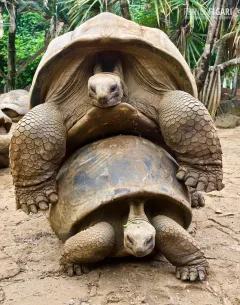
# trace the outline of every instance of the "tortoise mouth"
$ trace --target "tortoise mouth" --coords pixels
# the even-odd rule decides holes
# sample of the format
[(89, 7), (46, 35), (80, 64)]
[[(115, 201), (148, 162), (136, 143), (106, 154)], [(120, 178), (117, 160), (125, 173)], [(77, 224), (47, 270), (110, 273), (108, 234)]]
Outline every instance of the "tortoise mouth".
[(93, 104), (95, 107), (103, 108), (106, 109), (104, 108), (109, 108), (114, 107), (120, 104), (122, 102), (116, 99), (117, 98), (113, 98), (107, 101), (102, 100), (94, 101)]
[(68, 152), (71, 153), (87, 144), (91, 143), (98, 140), (113, 136), (122, 135), (133, 135), (145, 138), (161, 146), (166, 149), (166, 146), (159, 128), (156, 123), (152, 121), (132, 106), (126, 103), (120, 103), (115, 106), (106, 108), (94, 107), (89, 110), (85, 116), (75, 123), (75, 124), (68, 132)]

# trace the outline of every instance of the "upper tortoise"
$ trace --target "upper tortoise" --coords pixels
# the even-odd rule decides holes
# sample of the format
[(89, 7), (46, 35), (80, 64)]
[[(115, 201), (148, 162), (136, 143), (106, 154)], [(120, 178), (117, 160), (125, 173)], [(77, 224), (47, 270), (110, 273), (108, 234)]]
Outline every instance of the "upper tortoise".
[(56, 176), (61, 162), (66, 154), (91, 141), (107, 136), (119, 134), (135, 134), (140, 135), (162, 145), (178, 160), (179, 168), (176, 177), (187, 185), (207, 192), (222, 189), (222, 153), (218, 137), (212, 119), (204, 106), (197, 98), (197, 91), (194, 79), (187, 64), (180, 53), (165, 34), (159, 30), (141, 26), (135, 23), (109, 13), (103, 13), (89, 20), (76, 29), (52, 40), (36, 72), (31, 90), (31, 107), (34, 107), (19, 123), (12, 137), (10, 152), (11, 167), (16, 191), (17, 207), (28, 213), (47, 208), (49, 203), (57, 202)]

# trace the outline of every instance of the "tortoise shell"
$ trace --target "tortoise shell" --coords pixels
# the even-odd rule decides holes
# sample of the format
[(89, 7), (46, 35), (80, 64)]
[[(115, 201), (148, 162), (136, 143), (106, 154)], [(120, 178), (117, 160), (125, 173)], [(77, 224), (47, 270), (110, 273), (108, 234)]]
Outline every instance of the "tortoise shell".
[(25, 90), (18, 89), (20, 90), (13, 90), (0, 96), (0, 110), (6, 111), (9, 110), (15, 111), (17, 115), (22, 116), (26, 114), (28, 112), (29, 108), (29, 99), (30, 101), (29, 93)]
[(75, 152), (63, 165), (57, 177), (59, 199), (57, 203), (51, 205), (50, 214), (50, 222), (53, 229), (62, 240), (65, 240), (74, 234), (74, 228), (95, 210), (108, 204), (117, 204), (116, 211), (121, 208), (121, 201), (130, 198), (142, 198), (147, 199), (147, 205), (152, 203), (160, 208), (172, 209), (181, 216), (184, 228), (187, 228), (191, 221), (191, 212), (190, 201), (187, 187), (176, 179), (176, 174), (178, 166), (175, 160), (162, 148), (145, 139), (139, 137), (123, 135), (105, 139), (86, 145)]
[(165, 33), (158, 29), (141, 26), (131, 21), (110, 13), (102, 13), (84, 23), (74, 30), (56, 38), (51, 42), (36, 71), (31, 89), (31, 108), (48, 100), (60, 103), (66, 103), (69, 98), (66, 91), (70, 83), (75, 83), (77, 88), (81, 91), (83, 98), (87, 92), (87, 80), (92, 75), (93, 67), (95, 63), (97, 53), (104, 51), (115, 51), (120, 52), (123, 66), (124, 80), (128, 88), (129, 93), (129, 99), (134, 98), (133, 93), (136, 92), (140, 97), (148, 92), (155, 94), (159, 94), (159, 92), (169, 90), (182, 90), (189, 93), (197, 98), (197, 90), (194, 78), (186, 62), (181, 54)]

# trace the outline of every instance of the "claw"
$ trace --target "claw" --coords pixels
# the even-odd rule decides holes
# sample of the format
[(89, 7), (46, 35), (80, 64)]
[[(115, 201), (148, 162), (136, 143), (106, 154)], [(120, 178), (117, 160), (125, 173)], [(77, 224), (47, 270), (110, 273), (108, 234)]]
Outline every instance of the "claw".
[(195, 269), (191, 271), (190, 272), (190, 278), (189, 276), (190, 281), (195, 281), (197, 279), (198, 275), (198, 273), (196, 269)]
[(82, 265), (82, 270), (84, 274), (85, 274), (89, 273), (90, 269), (88, 265)]
[(195, 265), (197, 266), (189, 266), (177, 267), (176, 270), (176, 276), (177, 278), (183, 280), (181, 281), (186, 281), (188, 280), (192, 282), (198, 280), (198, 279), (201, 281), (205, 280), (208, 273), (208, 266), (201, 266)]
[(206, 273), (204, 271), (200, 270), (199, 269), (199, 273), (198, 271), (200, 281), (201, 281), (205, 280), (206, 276)]
[(181, 280), (185, 281), (189, 279), (189, 274), (188, 269), (184, 268), (186, 269), (182, 269), (181, 274)]
[(66, 273), (67, 271), (68, 276), (72, 277), (74, 275), (74, 271), (72, 266), (70, 266), (68, 267)]
[(56, 193), (52, 193), (48, 196), (51, 203), (57, 203), (58, 199), (58, 197)]
[(180, 268), (179, 270), (177, 267), (176, 272), (176, 278), (179, 279), (181, 278)]
[(27, 205), (26, 204), (22, 204), (21, 207), (22, 211), (23, 211), (28, 215), (29, 215), (29, 211)]
[(75, 272), (77, 276), (81, 276), (83, 273), (81, 267), (78, 265), (76, 265), (75, 270)]
[(33, 204), (29, 206), (30, 211), (35, 214), (37, 214), (37, 207)]
[(57, 202), (58, 198), (56, 191), (56, 182), (53, 178), (51, 180), (44, 182), (41, 184), (35, 186), (23, 187), (15, 187), (17, 208), (21, 207), (24, 212), (28, 214), (29, 214), (29, 212), (36, 214), (39, 210), (46, 210), (49, 208), (49, 204)]
[(205, 199), (203, 195), (201, 194), (199, 194), (198, 201), (198, 203), (200, 207), (204, 207), (205, 205)]
[[(184, 163), (180, 163), (178, 171), (176, 175), (177, 179), (184, 181), (186, 186), (194, 188), (198, 191), (202, 191), (209, 192), (216, 190), (221, 190), (224, 186), (222, 183), (222, 177), (223, 177), (221, 164), (213, 165), (207, 165), (202, 161), (197, 160), (195, 165), (192, 160), (188, 164), (185, 160)], [(198, 206), (203, 206), (204, 204), (202, 201), (200, 205), (198, 202)]]
[(224, 185), (220, 179), (218, 182), (217, 180), (217, 190), (220, 191), (224, 188)]
[(42, 202), (38, 202), (40, 203), (38, 204), (40, 209), (43, 210), (47, 210), (49, 207), (47, 203), (43, 201)]
[(89, 272), (90, 270), (90, 268), (88, 264), (81, 264), (65, 263), (61, 262), (61, 258), (60, 261), (60, 265), (62, 269), (63, 272), (67, 273), (67, 275), (71, 277), (75, 275), (80, 276)]

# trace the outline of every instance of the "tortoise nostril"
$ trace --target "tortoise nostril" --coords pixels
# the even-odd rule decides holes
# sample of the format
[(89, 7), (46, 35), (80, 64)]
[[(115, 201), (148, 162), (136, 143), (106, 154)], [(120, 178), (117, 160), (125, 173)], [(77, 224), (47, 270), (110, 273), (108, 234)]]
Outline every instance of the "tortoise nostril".
[(98, 98), (98, 102), (103, 105), (106, 104), (107, 104), (108, 100), (108, 97), (107, 96), (103, 96)]

